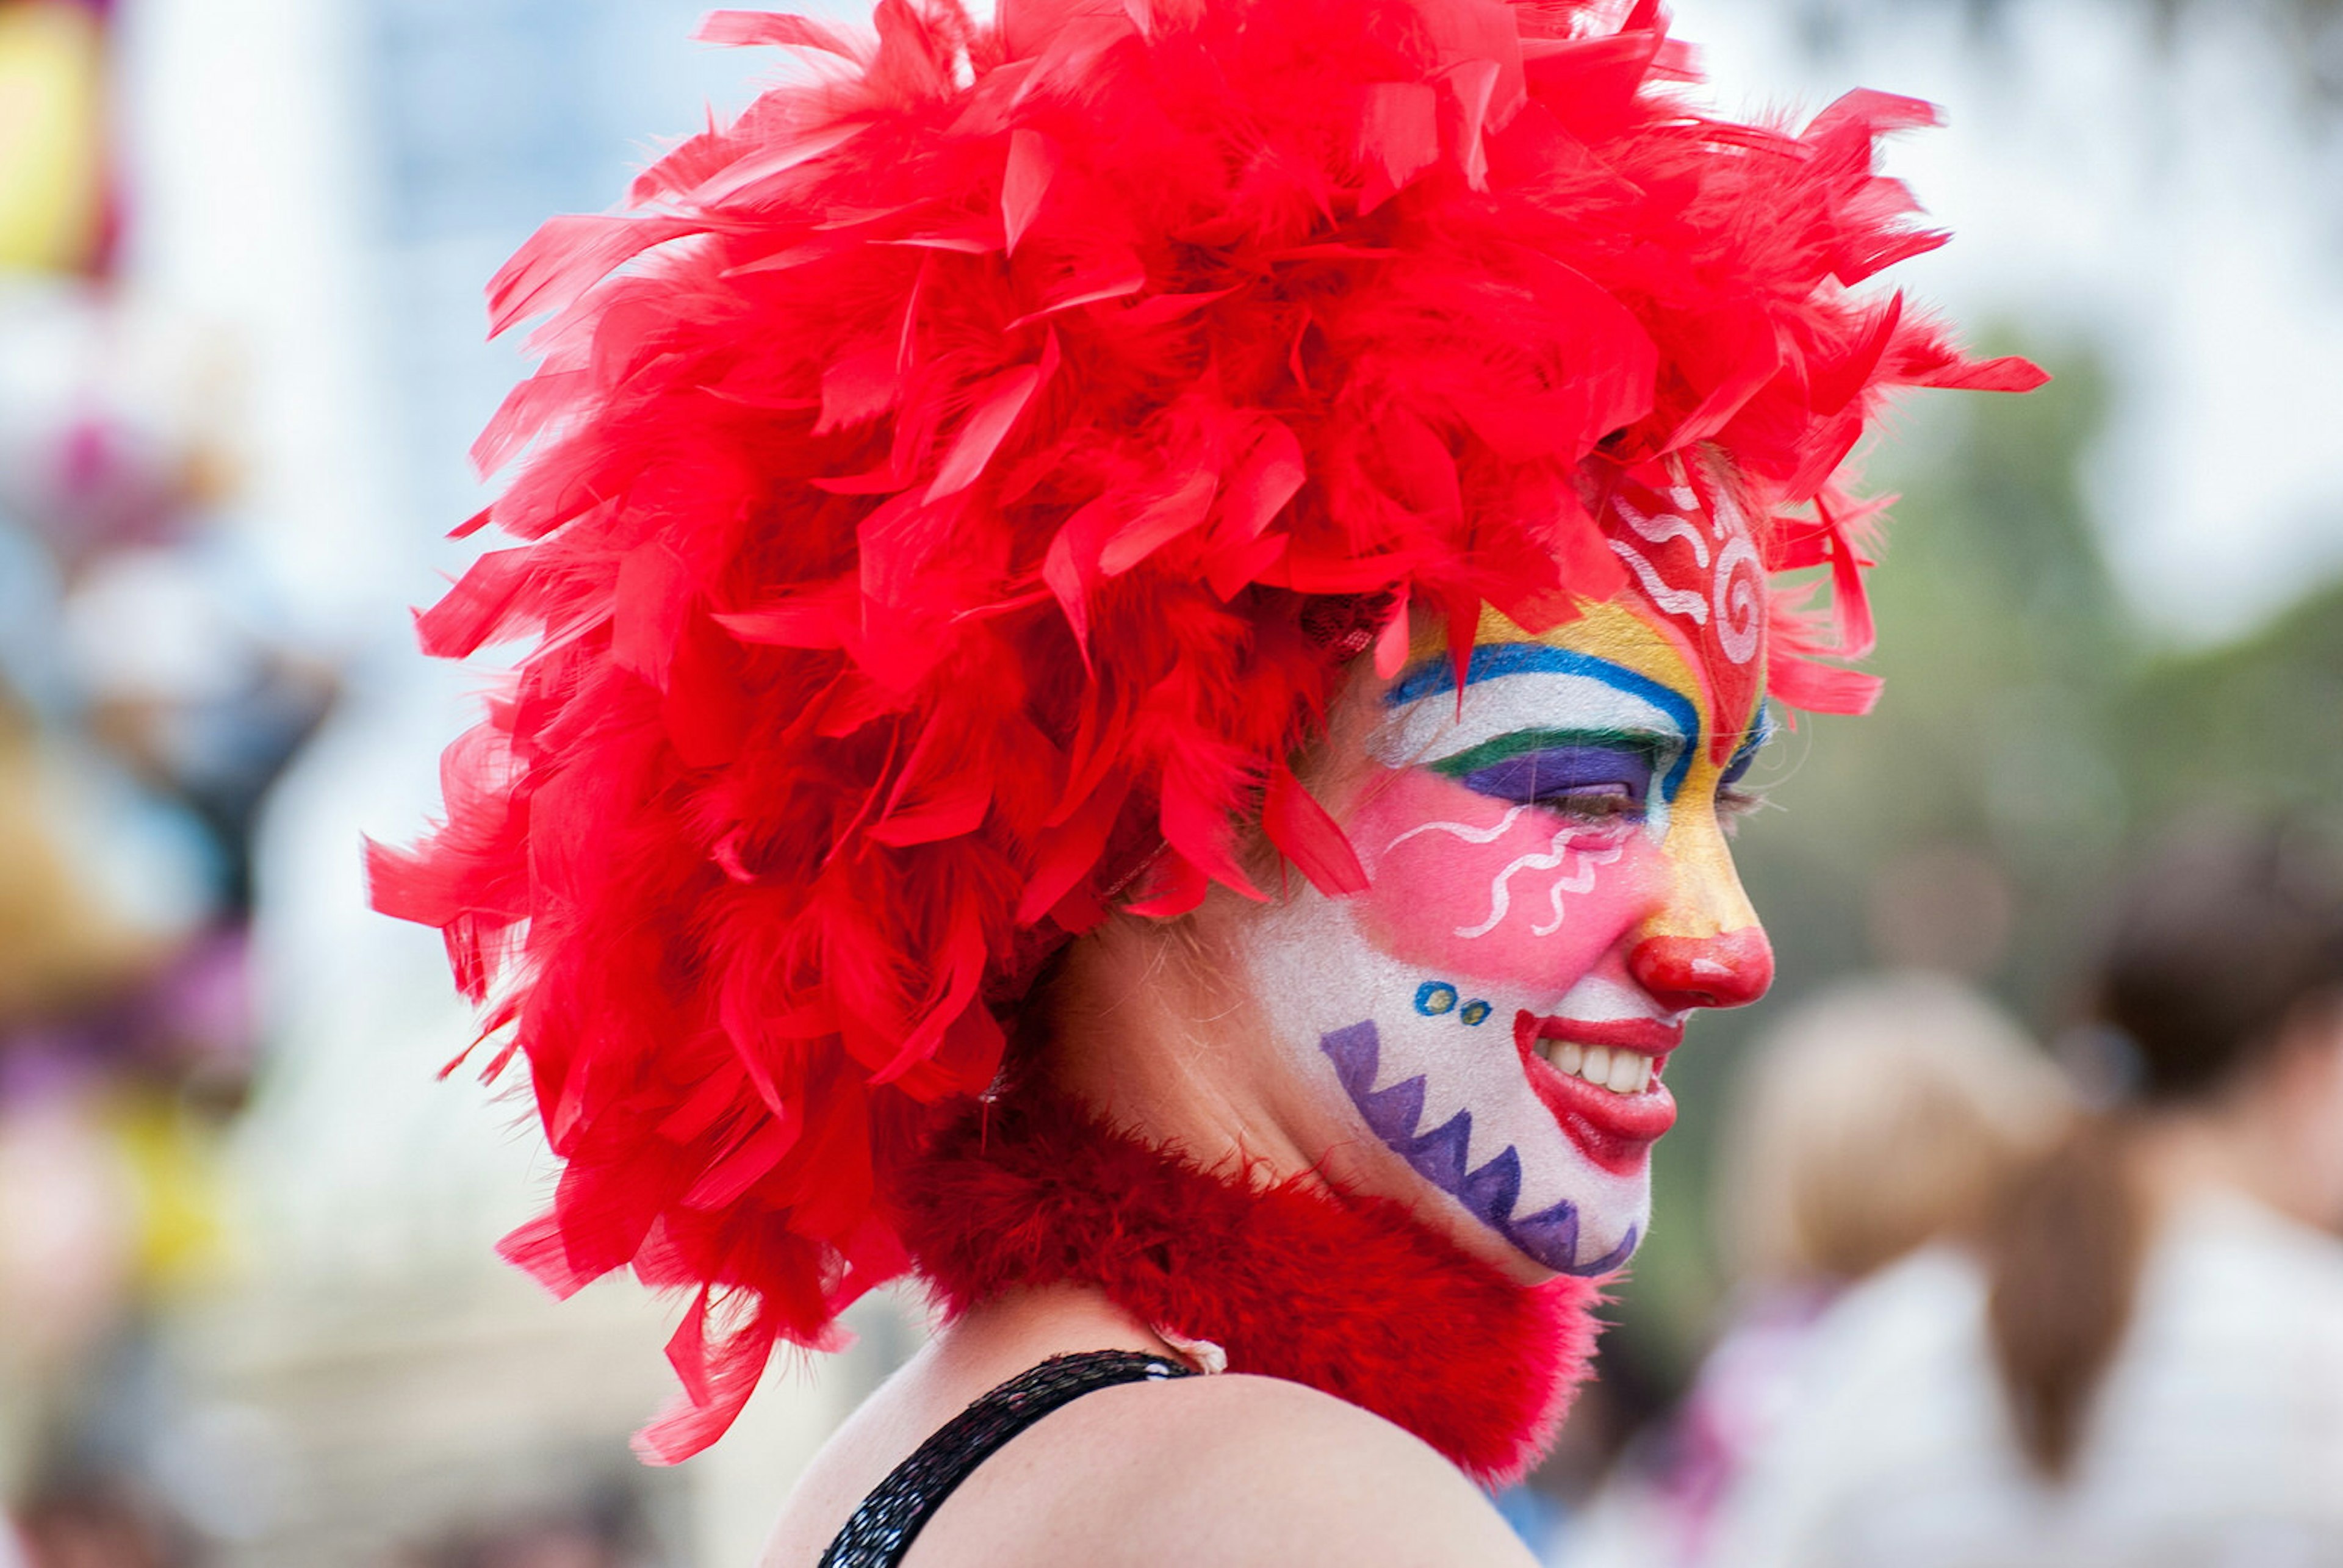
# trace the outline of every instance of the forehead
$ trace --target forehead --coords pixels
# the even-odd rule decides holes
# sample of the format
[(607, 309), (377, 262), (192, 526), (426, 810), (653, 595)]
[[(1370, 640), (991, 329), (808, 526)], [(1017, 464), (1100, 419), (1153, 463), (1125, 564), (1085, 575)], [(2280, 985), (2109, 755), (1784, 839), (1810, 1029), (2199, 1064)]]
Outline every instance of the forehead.
[(1595, 659), (1632, 675), (1624, 685), (1637, 684), (1634, 677), (1674, 694), (1678, 712), (1689, 705), (1703, 720), (1711, 716), (1706, 687), (1678, 640), (1670, 637), (1632, 590), (1606, 602), (1580, 601), (1578, 617), (1538, 635), (1526, 631), (1496, 610), (1484, 606), (1474, 635), (1476, 662), (1488, 663), (1486, 651), (1503, 648), (1544, 648)]
[[(1622, 586), (1608, 600), (1578, 599), (1575, 617), (1542, 632), (1531, 632), (1484, 604), (1474, 634), (1465, 706), (1487, 710), (1497, 688), (1506, 690), (1502, 706), (1528, 720), (1542, 708), (1550, 719), (1599, 724), (1603, 710), (1639, 707), (1663, 709), (1671, 723), (1624, 725), (1635, 729), (1674, 729), (1687, 740), (1704, 736), (1712, 761), (1721, 767), (1760, 724), (1769, 594), (1761, 553), (1733, 489), (1698, 458), (1678, 455), (1627, 468), (1604, 467), (1582, 473), (1582, 496), (1621, 567)], [(1454, 668), (1444, 628), (1420, 622), (1413, 636), (1408, 669), (1384, 694), (1385, 708), (1404, 708), (1437, 690), (1453, 693)]]
[(1696, 689), (1718, 746), (1747, 728), (1761, 699), (1768, 595), (1762, 558), (1746, 516), (1727, 485), (1698, 461), (1675, 457), (1604, 475), (1590, 499), (1609, 546), (1629, 572), (1629, 584), (1612, 602), (1674, 648)]
[[(1491, 607), (1482, 608), (1467, 680), (1475, 728), (1528, 729), (1555, 723), (1674, 738), (1685, 745), (1707, 736), (1714, 749), (1728, 756), (1753, 723), (1758, 693), (1752, 690), (1736, 710), (1720, 716), (1715, 706), (1716, 685), (1694, 661), (1697, 649), (1672, 633), (1654, 607), (1632, 588), (1610, 601), (1580, 601), (1577, 617), (1542, 633), (1530, 633)], [(1441, 729), (1454, 721), (1453, 667), (1444, 635), (1437, 627), (1418, 632), (1409, 668), (1385, 694), (1385, 704)]]

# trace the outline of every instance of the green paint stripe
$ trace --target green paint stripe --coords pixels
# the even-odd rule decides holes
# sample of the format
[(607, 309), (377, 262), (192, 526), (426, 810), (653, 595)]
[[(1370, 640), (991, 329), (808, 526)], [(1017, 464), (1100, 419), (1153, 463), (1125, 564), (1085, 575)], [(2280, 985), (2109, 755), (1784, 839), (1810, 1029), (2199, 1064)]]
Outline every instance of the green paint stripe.
[(1525, 729), (1501, 735), (1430, 764), (1434, 770), (1448, 778), (1459, 778), (1483, 768), (1525, 753), (1565, 748), (1613, 748), (1641, 752), (1656, 769), (1662, 758), (1674, 749), (1675, 742), (1645, 733), (1606, 730)]

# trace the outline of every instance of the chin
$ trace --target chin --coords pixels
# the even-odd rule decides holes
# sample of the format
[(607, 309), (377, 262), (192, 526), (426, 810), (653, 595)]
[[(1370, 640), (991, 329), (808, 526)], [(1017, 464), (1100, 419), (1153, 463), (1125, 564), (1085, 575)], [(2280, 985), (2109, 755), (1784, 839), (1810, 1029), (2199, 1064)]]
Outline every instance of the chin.
[[(1461, 1199), (1423, 1178), (1403, 1162), (1394, 1162), (1386, 1155), (1373, 1191), (1408, 1202), (1422, 1221), (1439, 1230), (1449, 1241), (1525, 1286), (1534, 1286), (1563, 1276), (1599, 1281), (1626, 1267), (1649, 1228), (1649, 1181), (1602, 1178), (1580, 1187), (1564, 1181), (1578, 1196), (1564, 1199), (1576, 1214), (1578, 1228), (1566, 1253), (1533, 1230), (1524, 1241), (1519, 1220), (1510, 1226), (1496, 1225)], [(1541, 1211), (1521, 1203), (1521, 1213), (1533, 1217)]]

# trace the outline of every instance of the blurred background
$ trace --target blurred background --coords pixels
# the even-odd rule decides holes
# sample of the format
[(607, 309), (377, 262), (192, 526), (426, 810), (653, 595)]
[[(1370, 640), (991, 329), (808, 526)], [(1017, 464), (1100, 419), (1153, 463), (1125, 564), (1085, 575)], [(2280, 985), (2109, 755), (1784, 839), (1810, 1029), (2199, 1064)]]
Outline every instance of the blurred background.
[[(667, 1308), (621, 1282), (555, 1308), (489, 1250), (541, 1200), (550, 1176), (524, 1105), (439, 1068), (470, 1039), (433, 936), (364, 910), (360, 837), (407, 841), (436, 801), (435, 751), (465, 721), (471, 681), (414, 654), (408, 619), (478, 548), (444, 537), (483, 502), (463, 454), (522, 366), (516, 347), (483, 343), (485, 279), (545, 216), (608, 207), (666, 136), (745, 105), (774, 61), (690, 44), (698, 0), (0, 0), (0, 1488), (18, 1528), (0, 1564), (667, 1565), (747, 1563), (798, 1463), (920, 1333), (915, 1313), (873, 1302), (849, 1356), (770, 1378), (732, 1439), (676, 1471), (637, 1466), (624, 1440), (667, 1397)], [(1915, 401), (1865, 459), (1871, 484), (1904, 497), (1875, 585), (1887, 695), (1873, 718), (1803, 723), (1762, 767), (1770, 806), (1743, 828), (1738, 853), (1779, 951), (1781, 982), (1759, 1008), (1707, 1020), (1670, 1070), (1684, 1119), (1660, 1150), (1657, 1217), (1564, 1450), (1508, 1507), (1557, 1553), (1622, 1463), (1643, 1466), (1741, 1297), (1735, 1212), (1712, 1205), (1748, 1043), (1856, 978), (1892, 971), (1890, 1000), (2077, 1060), (2075, 989), (2115, 869), (2192, 817), (2281, 810), (2343, 829), (2343, 6), (2333, 0), (1677, 0), (1724, 107), (1804, 115), (1858, 84), (1936, 100), (1950, 127), (1899, 144), (1891, 163), (1958, 239), (1901, 279), (1992, 349), (2032, 354), (2058, 378), (2032, 397)]]

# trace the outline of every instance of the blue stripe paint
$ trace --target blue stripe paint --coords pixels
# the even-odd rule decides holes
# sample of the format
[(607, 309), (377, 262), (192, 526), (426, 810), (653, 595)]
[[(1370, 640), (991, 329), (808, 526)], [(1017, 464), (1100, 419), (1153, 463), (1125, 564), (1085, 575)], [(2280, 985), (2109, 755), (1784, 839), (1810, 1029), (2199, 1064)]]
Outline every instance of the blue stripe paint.
[[(1465, 685), (1517, 674), (1549, 673), (1586, 677), (1653, 704), (1677, 723), (1684, 742), (1663, 783), (1663, 799), (1673, 801), (1697, 750), (1702, 732), (1697, 709), (1681, 693), (1641, 673), (1590, 654), (1534, 641), (1476, 645), (1466, 669)], [(1453, 660), (1444, 654), (1422, 662), (1401, 676), (1385, 695), (1386, 705), (1394, 708), (1453, 689)]]

